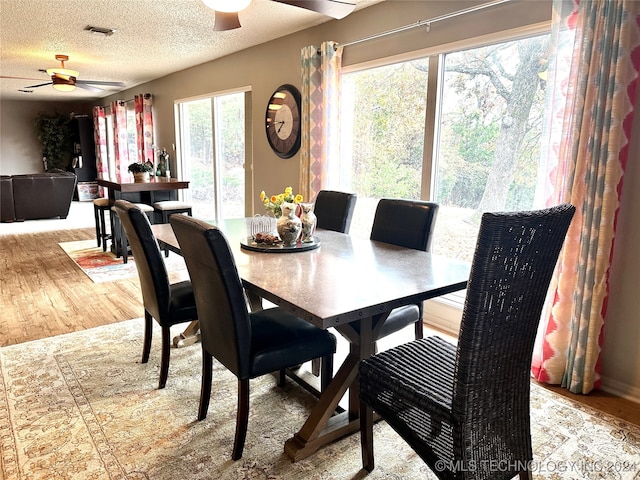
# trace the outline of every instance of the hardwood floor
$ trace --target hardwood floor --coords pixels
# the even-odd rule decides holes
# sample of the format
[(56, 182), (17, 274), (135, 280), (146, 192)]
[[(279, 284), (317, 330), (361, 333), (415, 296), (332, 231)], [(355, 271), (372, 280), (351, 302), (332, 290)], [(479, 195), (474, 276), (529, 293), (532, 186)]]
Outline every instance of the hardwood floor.
[(2, 281), (0, 285), (0, 346), (11, 345), (144, 316), (138, 277), (114, 282), (93, 283), (60, 248), (57, 243), (95, 238), (94, 229), (79, 229), (10, 235), (0, 235), (0, 268), (2, 272)]
[[(92, 227), (32, 233), (2, 234), (2, 224), (0, 224), (0, 269), (1, 273), (0, 294), (0, 347), (109, 324), (144, 316), (138, 278), (94, 284), (57, 245), (61, 242), (96, 238)], [(601, 391), (595, 391), (588, 395), (574, 395), (561, 388), (542, 385), (557, 393), (640, 426), (640, 405)]]

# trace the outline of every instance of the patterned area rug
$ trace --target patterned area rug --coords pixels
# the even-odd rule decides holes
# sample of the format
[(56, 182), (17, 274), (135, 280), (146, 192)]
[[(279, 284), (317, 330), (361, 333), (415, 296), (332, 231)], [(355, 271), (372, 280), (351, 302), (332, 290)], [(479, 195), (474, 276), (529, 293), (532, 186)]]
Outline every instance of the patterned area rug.
[[(208, 417), (200, 422), (195, 420), (199, 397), (200, 346), (172, 349), (169, 378), (166, 389), (157, 390), (160, 351), (157, 327), (149, 363), (141, 365), (142, 319), (138, 319), (0, 349), (0, 448), (3, 479), (241, 479), (296, 480), (363, 479), (358, 433), (324, 447), (308, 458), (292, 464), (283, 452), (284, 442), (300, 428), (315, 399), (291, 381), (281, 390), (272, 376), (252, 380), (249, 428), (243, 459), (234, 462), (230, 458), (235, 426), (237, 379), (214, 361), (214, 386)], [(532, 414), (535, 479), (640, 479), (640, 428), (554, 395), (540, 387), (532, 386)], [(436, 479), (426, 466), (384, 422), (378, 422), (374, 428), (376, 468), (366, 479)]]
[[(63, 242), (58, 244), (62, 249), (91, 280), (95, 283), (100, 283), (110, 281), (114, 281), (137, 276), (137, 272), (134, 258), (130, 256), (127, 263), (123, 263), (122, 258), (117, 258), (111, 251), (103, 252), (101, 247), (96, 247), (96, 240), (83, 240), (81, 241)], [(182, 257), (171, 252), (168, 258), (164, 258), (166, 267), (169, 272), (187, 269)]]

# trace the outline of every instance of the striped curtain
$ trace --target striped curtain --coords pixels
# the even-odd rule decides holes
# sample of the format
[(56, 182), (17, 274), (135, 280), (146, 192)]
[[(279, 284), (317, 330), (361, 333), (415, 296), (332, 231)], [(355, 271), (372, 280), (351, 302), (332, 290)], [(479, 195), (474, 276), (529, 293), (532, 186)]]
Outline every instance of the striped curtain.
[(126, 180), (131, 176), (128, 172), (129, 158), (127, 128), (127, 118), (126, 103), (122, 101), (111, 102), (111, 112), (113, 119), (115, 158), (115, 177), (116, 181)]
[(151, 94), (134, 95), (135, 117), (136, 123), (138, 162), (150, 162), (155, 165), (156, 164), (153, 143), (153, 126), (152, 107), (153, 103)]
[[(99, 179), (108, 179), (109, 177), (107, 144), (106, 131), (106, 115), (103, 107), (95, 106), (92, 111), (93, 115), (93, 125), (95, 148), (97, 175)], [(102, 187), (99, 187), (101, 196), (105, 195), (104, 194)]]
[(547, 128), (543, 150), (544, 166), (538, 191), (546, 205), (569, 202), (576, 206), (577, 211), (567, 236), (550, 292), (546, 310), (543, 316), (533, 357), (532, 373), (539, 381), (561, 385), (575, 393), (587, 393), (600, 385), (599, 359), (607, 310), (608, 282), (615, 235), (616, 223), (626, 163), (640, 68), (640, 2), (632, 0), (554, 0), (552, 42), (555, 46), (548, 70), (547, 97)]
[(340, 155), (340, 92), (342, 48), (334, 42), (324, 42), (319, 46), (310, 46), (303, 48), (301, 53), (302, 67), (302, 122), (300, 166), (300, 182), (299, 191), (305, 199), (311, 201), (321, 189), (330, 184), (334, 172), (337, 168)]
[(104, 108), (96, 105), (93, 109), (93, 116), (94, 138), (96, 152), (96, 162), (98, 178), (109, 178), (108, 161), (107, 141), (106, 128), (106, 117)]

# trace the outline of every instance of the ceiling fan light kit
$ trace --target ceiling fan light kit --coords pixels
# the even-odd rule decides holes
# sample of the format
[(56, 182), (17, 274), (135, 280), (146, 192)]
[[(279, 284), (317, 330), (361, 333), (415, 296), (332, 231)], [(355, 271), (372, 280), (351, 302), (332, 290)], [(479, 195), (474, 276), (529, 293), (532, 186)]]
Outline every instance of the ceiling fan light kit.
[(75, 81), (76, 83), (76, 76), (70, 76), (66, 78), (54, 74), (52, 76), (53, 88), (59, 91), (66, 92), (70, 92), (76, 89)]
[(217, 12), (224, 12), (229, 13), (238, 12), (248, 7), (252, 0), (202, 0), (205, 5), (210, 8)]
[(236, 29), (242, 27), (239, 21), (238, 12), (227, 12), (215, 11), (214, 31), (224, 31)]
[(47, 74), (52, 76), (71, 77), (75, 77), (74, 80), (79, 76), (79, 72), (77, 71), (65, 68), (64, 62), (69, 60), (69, 57), (66, 55), (55, 55), (55, 59), (61, 62), (61, 67), (55, 68), (46, 69)]
[[(241, 27), (238, 16), (238, 12), (248, 7), (252, 0), (201, 0), (205, 5), (215, 11), (215, 16), (214, 31), (224, 31), (236, 29)], [(338, 19), (342, 19), (354, 10), (356, 5), (354, 0), (272, 0), (277, 2), (309, 10)]]

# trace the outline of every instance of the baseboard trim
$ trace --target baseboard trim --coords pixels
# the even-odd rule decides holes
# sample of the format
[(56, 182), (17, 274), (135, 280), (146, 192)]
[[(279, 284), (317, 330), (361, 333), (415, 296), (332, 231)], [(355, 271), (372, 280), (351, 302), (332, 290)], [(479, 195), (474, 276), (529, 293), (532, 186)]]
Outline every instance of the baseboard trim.
[(615, 396), (640, 404), (640, 387), (634, 387), (628, 384), (609, 378), (602, 376), (601, 379), (601, 385), (600, 389)]

